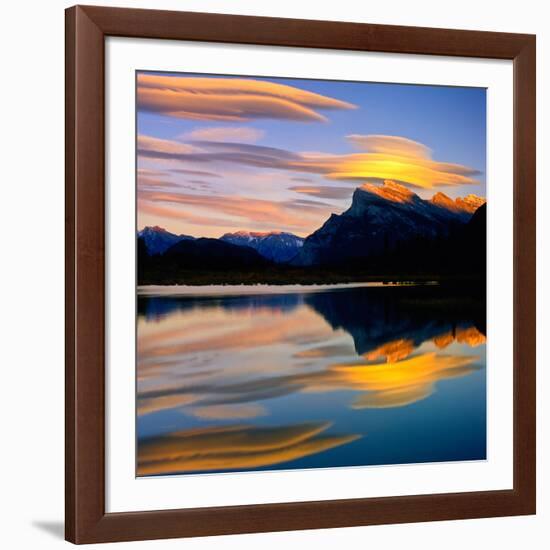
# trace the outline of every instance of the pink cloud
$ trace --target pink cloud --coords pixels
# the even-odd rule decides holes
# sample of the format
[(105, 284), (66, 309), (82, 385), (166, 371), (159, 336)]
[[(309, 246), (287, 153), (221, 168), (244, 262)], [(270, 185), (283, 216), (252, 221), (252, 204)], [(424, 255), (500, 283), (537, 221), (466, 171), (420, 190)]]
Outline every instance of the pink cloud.
[(245, 126), (241, 127), (217, 127), (199, 128), (181, 136), (183, 138), (193, 140), (231, 142), (249, 142), (253, 143), (261, 139), (266, 133), (262, 130)]
[(351, 109), (356, 107), (350, 103), (286, 85), (251, 79), (216, 77), (212, 78), (168, 76), (140, 73), (137, 79), (138, 109), (179, 118), (226, 121), (244, 121), (254, 119), (281, 119), (305, 121), (324, 121), (327, 119), (317, 110), (332, 109)]

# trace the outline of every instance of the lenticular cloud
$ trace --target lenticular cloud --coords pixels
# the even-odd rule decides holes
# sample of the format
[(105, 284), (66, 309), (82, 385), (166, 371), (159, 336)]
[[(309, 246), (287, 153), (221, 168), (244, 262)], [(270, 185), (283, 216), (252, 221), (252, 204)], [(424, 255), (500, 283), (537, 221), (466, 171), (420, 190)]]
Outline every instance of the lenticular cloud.
[(318, 110), (345, 109), (354, 109), (355, 105), (340, 100), (287, 85), (257, 80), (234, 78), (213, 78), (185, 77), (138, 74), (137, 83), (138, 109), (179, 118), (220, 121), (245, 121), (253, 119), (279, 119), (301, 121), (325, 121), (326, 119)]

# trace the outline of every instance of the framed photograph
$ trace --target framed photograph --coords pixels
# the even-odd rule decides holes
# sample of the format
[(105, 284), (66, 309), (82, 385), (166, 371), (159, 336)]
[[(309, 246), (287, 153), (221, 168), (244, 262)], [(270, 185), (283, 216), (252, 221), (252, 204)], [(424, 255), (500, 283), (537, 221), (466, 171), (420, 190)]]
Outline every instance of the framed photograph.
[(528, 35), (192, 13), (77, 6), (66, 11), (66, 539), (86, 543), (534, 514), (536, 502), (535, 463), (535, 36)]

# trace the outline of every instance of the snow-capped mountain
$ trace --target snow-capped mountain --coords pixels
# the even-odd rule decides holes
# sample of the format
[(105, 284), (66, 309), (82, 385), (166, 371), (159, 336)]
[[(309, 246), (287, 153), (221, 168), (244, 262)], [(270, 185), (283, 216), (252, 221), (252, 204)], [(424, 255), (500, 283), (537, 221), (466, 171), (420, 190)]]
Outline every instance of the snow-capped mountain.
[(191, 240), (194, 238), (185, 234), (177, 235), (170, 232), (159, 226), (147, 226), (138, 232), (138, 237), (143, 239), (147, 252), (151, 256), (164, 253), (169, 248), (175, 244), (183, 240)]
[(254, 249), (267, 259), (279, 263), (283, 263), (289, 261), (296, 255), (303, 245), (304, 239), (291, 233), (281, 232), (269, 232), (265, 233), (257, 232), (237, 231), (239, 232), (224, 234), (219, 240), (241, 246), (247, 246)]

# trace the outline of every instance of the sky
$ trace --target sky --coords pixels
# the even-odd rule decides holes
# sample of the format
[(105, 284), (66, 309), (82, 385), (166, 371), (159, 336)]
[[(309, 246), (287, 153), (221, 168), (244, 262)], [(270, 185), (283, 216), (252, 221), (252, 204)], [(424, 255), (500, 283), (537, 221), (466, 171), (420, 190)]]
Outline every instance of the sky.
[(284, 231), (305, 237), (321, 226), (332, 213), (338, 214), (350, 207), (353, 191), (365, 183), (381, 183), (389, 179), (404, 185), (425, 199), (440, 191), (452, 198), (474, 194), (485, 198), (486, 142), (486, 90), (482, 88), (413, 85), (181, 73), (138, 72), (136, 76), (137, 117), (137, 185), (138, 229), (156, 225), (174, 233), (214, 238), (238, 230), (262, 232)]

